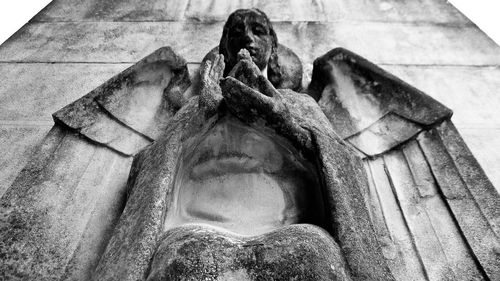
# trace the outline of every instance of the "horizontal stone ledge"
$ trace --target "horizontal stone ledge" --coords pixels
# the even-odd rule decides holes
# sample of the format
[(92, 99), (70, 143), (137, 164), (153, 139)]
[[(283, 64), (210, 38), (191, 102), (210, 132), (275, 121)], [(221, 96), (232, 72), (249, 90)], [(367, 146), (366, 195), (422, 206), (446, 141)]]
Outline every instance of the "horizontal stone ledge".
[[(283, 24), (295, 24), (299, 23), (322, 24), (394, 24), (409, 25), (422, 26), (429, 25), (433, 26), (452, 27), (458, 28), (463, 27), (477, 27), (473, 22), (446, 22), (424, 21), (405, 21), (377, 20), (362, 20), (340, 19), (338, 20), (330, 21), (308, 20), (280, 20), (282, 21), (271, 20), (272, 25)], [(35, 23), (33, 24), (42, 23), (96, 23), (100, 24), (111, 23), (169, 23), (194, 24), (210, 24), (219, 23), (223, 24), (228, 19), (214, 21), (202, 22), (198, 20), (121, 20), (57, 20), (53, 21), (37, 20), (32, 19), (27, 23)]]
[(230, 13), (239, 8), (255, 7), (265, 12), (272, 21), (313, 21), (332, 22), (348, 20), (422, 22), (453, 23), (469, 23), (468, 19), (446, 1), (417, 1), (381, 0), (374, 1), (352, 0), (329, 1), (325, 0), (303, 1), (299, 0), (257, 1), (245, 0), (241, 1), (205, 0), (138, 0), (109, 1), (103, 0), (92, 0), (88, 1), (72, 0), (54, 0), (31, 21), (42, 22), (71, 21), (185, 21), (207, 22), (225, 21)]
[[(58, 64), (28, 63), (18, 64), (0, 63), (0, 77), (5, 77), (4, 83), (0, 84), (0, 120), (12, 120), (16, 122), (35, 120), (51, 121), (51, 114), (70, 103), (86, 94), (132, 64), (98, 64), (88, 63), (84, 64), (62, 63)], [(498, 91), (500, 87), (500, 67), (483, 67), (451, 66), (441, 67), (397, 65), (379, 65), (384, 69), (436, 99), (454, 111), (453, 122), (459, 127), (465, 126), (470, 127), (474, 124), (480, 124), (484, 127), (493, 128), (500, 126), (500, 113), (498, 109), (500, 102)], [(191, 73), (195, 73), (199, 65), (191, 62), (188, 66)]]
[[(24, 60), (16, 61), (12, 60), (2, 61), (0, 59), (0, 65), (13, 65), (17, 64), (21, 65), (26, 64), (43, 64), (50, 65), (48, 64), (76, 65), (80, 64), (81, 65), (130, 65), (137, 63), (137, 61), (121, 61), (113, 62), (91, 61), (59, 61), (55, 60), (49, 61), (34, 61)], [(464, 65), (458, 64), (405, 64), (395, 63), (397, 64), (378, 63), (377, 65), (383, 68), (400, 67), (409, 67), (432, 68), (445, 68), (449, 67), (456, 68), (480, 68), (493, 70), (500, 69), (500, 64), (479, 64), (475, 65), (471, 64)], [(187, 61), (188, 66), (194, 67), (198, 68), (201, 64), (201, 61)]]
[[(339, 24), (300, 22), (296, 23), (277, 23), (275, 27), (280, 42), (294, 50), (305, 63), (311, 63), (317, 57), (336, 47), (340, 46), (351, 50), (378, 64), (433, 64), (466, 65), (500, 64), (500, 47), (475, 27), (456, 27), (432, 25), (395, 24), (381, 23), (359, 24), (337, 23)], [(211, 48), (218, 45), (222, 31), (222, 23), (218, 22), (209, 24), (172, 22), (150, 23), (31, 23), (24, 27), (0, 47), (0, 61), (9, 62), (31, 61), (86, 62), (134, 62), (163, 46), (170, 46), (188, 61), (200, 61)]]
[(0, 77), (4, 77), (3, 83), (0, 86), (0, 120), (15, 120), (11, 122), (23, 122), (23, 120), (35, 120), (52, 121), (52, 113), (86, 94), (112, 77), (129, 67), (132, 64), (45, 64), (41, 63), (31, 64), (8, 64), (2, 63), (0, 66)]

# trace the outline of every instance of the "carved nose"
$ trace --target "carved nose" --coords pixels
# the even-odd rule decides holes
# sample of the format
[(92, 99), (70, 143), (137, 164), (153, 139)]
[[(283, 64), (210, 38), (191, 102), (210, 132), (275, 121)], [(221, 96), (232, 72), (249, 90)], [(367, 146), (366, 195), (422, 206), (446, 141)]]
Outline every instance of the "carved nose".
[(254, 36), (252, 32), (248, 30), (247, 30), (244, 35), (245, 42), (248, 44), (248, 43), (252, 43), (256, 40), (254, 40)]

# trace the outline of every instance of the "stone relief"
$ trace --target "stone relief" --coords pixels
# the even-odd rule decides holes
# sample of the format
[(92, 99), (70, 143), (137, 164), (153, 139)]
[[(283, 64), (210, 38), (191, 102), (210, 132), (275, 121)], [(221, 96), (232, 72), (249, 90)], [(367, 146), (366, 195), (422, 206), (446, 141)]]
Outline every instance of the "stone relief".
[[(226, 21), (219, 46), (208, 53), (198, 71), (189, 71), (187, 62), (168, 47), (161, 48), (85, 96), (55, 113), (55, 125), (31, 160), (1, 200), (0, 251), (3, 261), (3, 278), (28, 280), (412, 280), (422, 274), (433, 280), (494, 280), (500, 278), (499, 249), (500, 198), (465, 145), (450, 120), (452, 111), (423, 93), (348, 50), (336, 48), (315, 60), (311, 81), (303, 86), (301, 61), (292, 50), (280, 44), (269, 20), (263, 12), (252, 9), (235, 11)], [(432, 204), (437, 215), (425, 215), (420, 204)], [(378, 202), (395, 198), (394, 209), (383, 208)], [(434, 262), (433, 272), (422, 272), (421, 263)], [(409, 180), (415, 182), (416, 190), (405, 188)]]

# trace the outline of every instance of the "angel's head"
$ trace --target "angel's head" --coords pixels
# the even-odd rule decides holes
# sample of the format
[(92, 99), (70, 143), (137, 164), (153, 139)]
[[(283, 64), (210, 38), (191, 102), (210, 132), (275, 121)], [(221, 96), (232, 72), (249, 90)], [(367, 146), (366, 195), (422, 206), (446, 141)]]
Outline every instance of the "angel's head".
[(219, 53), (224, 55), (226, 67), (225, 72), (225, 76), (235, 66), (238, 60), (237, 57), (238, 52), (243, 48), (248, 50), (255, 64), (263, 71), (267, 70), (268, 79), (272, 82), (278, 82), (280, 79), (278, 60), (278, 40), (276, 34), (270, 21), (266, 14), (258, 9), (240, 9), (232, 13), (229, 17), (224, 26), (222, 37), (219, 46)]

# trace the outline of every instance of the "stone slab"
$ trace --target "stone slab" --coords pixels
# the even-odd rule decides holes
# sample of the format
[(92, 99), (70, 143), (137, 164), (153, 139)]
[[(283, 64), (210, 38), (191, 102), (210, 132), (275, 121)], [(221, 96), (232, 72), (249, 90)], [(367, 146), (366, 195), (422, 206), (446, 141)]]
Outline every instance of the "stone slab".
[(52, 121), (51, 114), (86, 94), (129, 66), (128, 64), (14, 64), (0, 63), (0, 77), (4, 77), (3, 81), (0, 85), (0, 120), (39, 120)]
[[(36, 63), (16, 64), (0, 63), (0, 76), (5, 77), (4, 83), (0, 84), (0, 120), (51, 120), (52, 113), (89, 92), (129, 66), (131, 64), (52, 64)], [(500, 104), (500, 96), (496, 93), (500, 85), (500, 67), (470, 67), (408, 66), (381, 65), (381, 67), (436, 99), (454, 111), (453, 121), (459, 128), (490, 127), (500, 127), (500, 113), (497, 109)], [(196, 71), (198, 64), (190, 64), (190, 73)]]
[(140, 21), (154, 21), (177, 20), (182, 19), (188, 0), (169, 1), (153, 0), (93, 0), (89, 1), (71, 0), (54, 0), (31, 20), (34, 21)]
[[(336, 47), (341, 46), (358, 54), (377, 64), (462, 65), (500, 65), (500, 47), (475, 27), (463, 27), (428, 24), (385, 23), (379, 22), (359, 23), (283, 22), (274, 24), (280, 41), (298, 54), (302, 61), (310, 64), (317, 57)], [(112, 62), (133, 63), (162, 46), (170, 46), (189, 62), (199, 62), (209, 50), (218, 45), (222, 30), (222, 23), (164, 22), (98, 22), (60, 23), (33, 23), (24, 27), (0, 47), (0, 62)]]
[(499, 154), (500, 148), (500, 128), (487, 129), (475, 128), (458, 128), (465, 142), (483, 169), (495, 188), (500, 194), (500, 152)]
[[(335, 47), (343, 47), (377, 64), (402, 64), (435, 65), (498, 65), (500, 61), (500, 48), (489, 38), (476, 27), (465, 27), (444, 25), (424, 24), (394, 23), (373, 22), (367, 23), (361, 22), (357, 23), (299, 23), (291, 25), (285, 24), (278, 26), (278, 35), (286, 33), (285, 42), (292, 42), (292, 50), (298, 50), (299, 56), (305, 61), (310, 61)], [(303, 46), (294, 48), (297, 43)]]
[(342, 0), (340, 1), (330, 1), (337, 3), (332, 7), (339, 10), (340, 19), (367, 21), (384, 21), (419, 22), (466, 23), (471, 22), (446, 0), (424, 0), (412, 1), (390, 0)]
[(500, 111), (497, 110), (500, 105), (500, 95), (497, 94), (500, 87), (500, 67), (451, 67), (407, 66), (392, 66), (382, 65), (381, 67), (434, 98), (455, 112), (451, 120), (458, 126), (456, 127), (477, 128), (488, 128), (493, 127), (500, 128)]
[[(58, 110), (88, 93), (130, 66), (132, 64), (103, 64), (83, 63), (79, 64), (71, 63), (59, 63), (55, 64), (45, 63), (0, 63), (0, 77), (4, 77), (4, 83), (0, 84), (0, 125), (4, 121), (32, 121), (36, 120), (45, 122), (52, 121), (51, 115)], [(193, 75), (198, 69), (200, 64), (188, 64), (189, 72)]]
[(33, 149), (43, 138), (50, 129), (52, 125), (38, 126), (9, 126), (0, 124), (0, 151), (3, 153), (0, 153), (0, 198), (12, 183), (18, 174), (28, 161)]
[(500, 97), (497, 92), (500, 87), (500, 67), (427, 66), (380, 65), (383, 68), (431, 96), (449, 108), (453, 111), (452, 121), (457, 127), (465, 142), (494, 186), (500, 193), (500, 112), (498, 108), (500, 104)]
[(500, 127), (494, 128), (465, 128), (457, 127), (458, 130), (464, 140), (465, 143), (468, 147), (485, 172), (487, 176), (495, 188), (500, 194), (500, 131)]
[(39, 13), (32, 21), (54, 22), (59, 21), (167, 21), (184, 20), (208, 22), (215, 21), (225, 21), (228, 15), (236, 9), (255, 7), (260, 9), (266, 13), (272, 21), (340, 21), (344, 20), (379, 21), (402, 21), (407, 22), (421, 21), (447, 23), (468, 23), (469, 21), (451, 5), (447, 1), (441, 0), (402, 1), (394, 0), (385, 1), (345, 0), (336, 1), (318, 0), (312, 0), (308, 1), (298, 0), (289, 1), (285, 0), (273, 1), (255, 0), (234, 1), (214, 0), (184, 0), (178, 1), (144, 0), (137, 1), (127, 0), (123, 1), (95, 0), (88, 1), (70, 0), (55, 0), (46, 8)]

